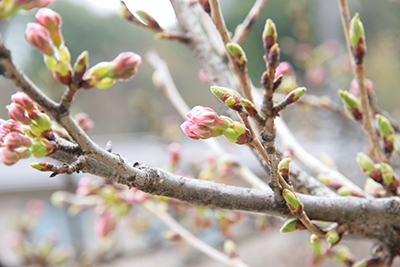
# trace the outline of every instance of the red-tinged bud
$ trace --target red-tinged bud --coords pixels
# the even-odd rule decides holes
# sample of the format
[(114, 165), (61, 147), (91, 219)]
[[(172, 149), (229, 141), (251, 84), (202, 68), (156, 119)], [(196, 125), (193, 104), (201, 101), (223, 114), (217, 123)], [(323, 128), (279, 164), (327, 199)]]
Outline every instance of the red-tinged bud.
[(88, 65), (89, 59), (89, 55), (88, 51), (83, 51), (78, 57), (73, 67), (74, 71), (73, 77), (75, 81), (81, 80), (81, 79), (88, 68), (90, 66)]
[(0, 1), (0, 19), (7, 19), (11, 17), (21, 10), (28, 10), (37, 7), (45, 7), (55, 1), (53, 0), (2, 0), (4, 1)]
[[(43, 113), (38, 113), (37, 116), (38, 117), (34, 120), (32, 120), (32, 124), (40, 129), (41, 132), (47, 131), (51, 129), (51, 122), (50, 117)], [(40, 136), (40, 134), (38, 135), (35, 133), (34, 133), (36, 136)]]
[(232, 57), (234, 61), (240, 69), (244, 69), (247, 63), (247, 60), (246, 55), (244, 51), (240, 45), (236, 43), (227, 43), (226, 46), (227, 50)]
[(382, 266), (381, 262), (380, 262), (379, 258), (372, 258), (368, 259), (363, 259), (354, 263), (352, 266), (353, 267), (371, 267)]
[(351, 19), (349, 33), (350, 43), (351, 49), (353, 53), (356, 64), (362, 64), (367, 48), (366, 46), (364, 29), (362, 22), (360, 20), (359, 15), (357, 12), (354, 17)]
[(24, 134), (23, 129), (22, 131), (21, 123), (18, 121), (16, 121), (11, 119), (9, 120), (0, 125), (0, 132), (7, 133), (14, 132), (22, 134)]
[(243, 108), (241, 101), (242, 98), (241, 98), (239, 94), (232, 90), (224, 87), (216, 86), (211, 86), (210, 88), (213, 94), (222, 102), (227, 105), (232, 109), (236, 111), (241, 111)]
[(261, 79), (261, 83), (265, 89), (266, 88), (270, 85), (269, 84), (271, 79), (270, 78), (268, 72), (264, 71), (266, 72), (263, 72)]
[(322, 174), (319, 174), (318, 177), (319, 180), (324, 184), (330, 188), (334, 190), (338, 190), (338, 189), (343, 186), (342, 185), (326, 177)]
[(338, 232), (334, 231), (336, 230), (332, 230), (328, 232), (327, 232), (325, 236), (325, 240), (326, 239), (328, 243), (333, 244), (338, 242), (340, 238)]
[(155, 19), (146, 12), (142, 10), (139, 10), (135, 12), (145, 24), (146, 24), (153, 30), (158, 32), (159, 31), (163, 31), (162, 27), (159, 24)]
[(54, 45), (58, 48), (60, 47), (63, 42), (63, 39), (61, 31), (62, 19), (60, 15), (56, 12), (48, 8), (42, 8), (40, 9), (39, 9), (35, 16), (36, 21), (41, 25), (47, 28), (49, 32)]
[(36, 23), (28, 23), (25, 32), (25, 37), (26, 39), (30, 44), (32, 46), (39, 50), (40, 50), (41, 53), (49, 56), (53, 56), (55, 52), (54, 46), (50, 37), (49, 33), (47, 29), (41, 25)]
[(79, 113), (74, 116), (74, 119), (82, 130), (86, 132), (90, 131), (94, 126), (94, 122), (91, 119), (87, 113)]
[(338, 92), (341, 97), (343, 102), (349, 111), (352, 115), (355, 120), (360, 120), (362, 119), (361, 106), (360, 100), (353, 95), (346, 91), (339, 89)]
[(391, 166), (386, 163), (381, 163), (380, 166), (380, 170), (382, 175), (383, 185), (388, 188), (392, 191), (395, 192), (399, 185), (399, 181), (396, 175)]
[(71, 83), (72, 79), (72, 73), (71, 69), (70, 62), (65, 60), (59, 60), (54, 71), (54, 74), (57, 79), (60, 83), (68, 85)]
[(10, 166), (16, 163), (20, 158), (17, 152), (14, 151), (9, 148), (5, 147), (1, 147), (3, 148), (0, 148), (0, 161), (4, 164), (8, 166)]
[(287, 95), (285, 99), (287, 103), (287, 104), (291, 104), (299, 100), (299, 98), (303, 95), (306, 90), (305, 86), (300, 88), (298, 88), (292, 91)]
[(199, 2), (202, 8), (207, 14), (211, 15), (211, 8), (209, 0), (199, 0)]
[(289, 233), (298, 230), (305, 230), (306, 228), (300, 220), (295, 218), (293, 218), (288, 220), (287, 220), (281, 228), (280, 231), (282, 233)]
[(25, 109), (20, 105), (15, 103), (11, 103), (8, 107), (7, 105), (8, 113), (9, 117), (14, 120), (17, 121), (21, 122), (22, 124), (29, 125), (31, 124), (31, 120), (27, 117), (25, 113)]
[(25, 137), (20, 134), (16, 132), (11, 132), (7, 134), (4, 139), (4, 146), (8, 147), (9, 149), (14, 150), (14, 149), (22, 146), (25, 147), (30, 147), (32, 144), (31, 140), (29, 138)]
[(381, 115), (377, 114), (375, 116), (378, 122), (380, 135), (383, 137), (384, 148), (384, 152), (389, 156), (391, 155), (394, 149), (395, 139), (395, 132), (388, 119)]
[(45, 162), (39, 162), (35, 163), (29, 164), (31, 165), (29, 166), (39, 171), (43, 171), (44, 172), (52, 170), (52, 169), (54, 166), (55, 165)]
[[(376, 98), (375, 86), (373, 82), (369, 79), (365, 79), (364, 82), (365, 86), (367, 89), (368, 97), (370, 101), (371, 102), (375, 100)], [(354, 78), (351, 82), (350, 84), (350, 88), (349, 92), (354, 95), (354, 96), (359, 97), (359, 87), (357, 79)]]
[(233, 122), (232, 126), (227, 128), (223, 131), (223, 135), (230, 141), (239, 144), (245, 144), (250, 142), (254, 139), (253, 138), (250, 132), (245, 126), (238, 122)]
[(256, 109), (254, 104), (247, 99), (242, 98), (241, 101), (242, 106), (244, 107), (249, 114), (250, 115), (254, 115), (258, 113), (257, 109)]
[(360, 152), (360, 153), (357, 154), (357, 159), (356, 157), (357, 162), (365, 174), (366, 176), (371, 178), (377, 182), (381, 182), (382, 180), (381, 172), (380, 171), (377, 167), (377, 165), (365, 154)]
[(87, 89), (91, 88), (95, 86), (99, 88), (100, 89), (104, 89), (110, 86), (115, 83), (114, 79), (110, 78), (112, 70), (113, 65), (109, 63), (111, 62), (100, 62), (91, 68), (86, 72), (82, 78), (82, 87)]
[(136, 19), (132, 13), (129, 10), (124, 2), (125, 1), (120, 1), (121, 5), (120, 4), (120, 8), (118, 12), (119, 17), (126, 19), (130, 21), (135, 21)]
[(21, 106), (28, 112), (34, 109), (36, 109), (34, 102), (26, 93), (22, 92), (18, 92), (14, 94), (11, 97), (12, 102), (13, 102), (20, 105)]
[(111, 62), (114, 66), (113, 67), (113, 74), (110, 78), (119, 79), (128, 79), (132, 77), (137, 71), (137, 67), (141, 65), (141, 56), (132, 52), (124, 52), (120, 54)]
[(271, 47), (276, 43), (278, 35), (277, 34), (276, 27), (272, 20), (271, 19), (267, 19), (262, 36), (263, 43), (265, 52), (268, 53)]

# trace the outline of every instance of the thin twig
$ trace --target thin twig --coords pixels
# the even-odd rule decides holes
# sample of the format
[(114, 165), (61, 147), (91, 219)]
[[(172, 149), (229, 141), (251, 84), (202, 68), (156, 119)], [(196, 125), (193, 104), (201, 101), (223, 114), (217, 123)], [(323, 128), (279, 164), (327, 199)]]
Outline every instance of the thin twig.
[(210, 246), (201, 240), (199, 239), (186, 229), (178, 222), (174, 219), (171, 215), (161, 208), (157, 207), (155, 203), (151, 201), (146, 201), (141, 205), (158, 217), (162, 221), (171, 229), (178, 234), (189, 244), (206, 255), (215, 260), (228, 266), (244, 267), (249, 266), (239, 259), (240, 258), (231, 259), (223, 253)]

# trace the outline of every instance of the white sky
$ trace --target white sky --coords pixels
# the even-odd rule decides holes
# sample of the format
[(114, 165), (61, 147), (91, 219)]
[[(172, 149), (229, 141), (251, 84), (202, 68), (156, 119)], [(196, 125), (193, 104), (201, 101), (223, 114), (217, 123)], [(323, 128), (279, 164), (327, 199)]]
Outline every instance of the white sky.
[[(138, 10), (144, 10), (152, 16), (164, 27), (168, 26), (173, 24), (175, 20), (174, 12), (170, 4), (169, 0), (124, 0), (131, 12)], [(115, 13), (119, 9), (120, 5), (120, 0), (74, 0), (78, 3), (89, 5), (92, 7), (95, 6), (98, 12), (104, 12)]]

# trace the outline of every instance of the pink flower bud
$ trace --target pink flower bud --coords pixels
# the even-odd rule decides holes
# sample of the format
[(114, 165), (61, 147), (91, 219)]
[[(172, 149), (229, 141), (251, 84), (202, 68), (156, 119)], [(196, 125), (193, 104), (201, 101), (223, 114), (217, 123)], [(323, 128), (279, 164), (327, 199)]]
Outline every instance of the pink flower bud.
[(30, 119), (25, 115), (25, 110), (21, 105), (14, 103), (12, 103), (8, 106), (7, 106), (9, 117), (14, 120), (17, 121), (21, 122), (21, 123), (26, 125), (30, 125), (31, 123)]
[(84, 176), (86, 177), (83, 177), (79, 180), (78, 185), (76, 192), (77, 195), (83, 196), (87, 196), (93, 193), (96, 188), (97, 190), (98, 186), (96, 184), (94, 179), (90, 177)]
[(62, 21), (61, 16), (56, 12), (48, 8), (42, 8), (36, 13), (35, 17), (36, 21), (41, 25), (45, 27), (49, 31), (51, 39), (56, 47), (60, 47), (63, 41), (63, 39), (60, 27), (61, 27)]
[(123, 52), (118, 55), (111, 63), (114, 65), (113, 69), (114, 77), (111, 78), (120, 79), (127, 79), (131, 78), (135, 73), (136, 75), (137, 69), (136, 69), (141, 63), (141, 56), (132, 52)]
[(28, 42), (34, 47), (38, 49), (43, 54), (50, 56), (54, 55), (55, 52), (53, 44), (51, 40), (49, 31), (46, 28), (39, 24), (35, 23), (28, 23), (25, 32), (25, 37)]
[(185, 115), (191, 120), (191, 121), (200, 126), (209, 126), (214, 125), (218, 117), (218, 115), (215, 111), (210, 108), (205, 108), (201, 106), (195, 106), (190, 112)]
[(17, 152), (14, 151), (6, 147), (2, 147), (4, 148), (0, 148), (0, 161), (4, 164), (8, 166), (15, 164), (20, 158)]
[(42, 201), (37, 199), (32, 199), (27, 203), (26, 208), (27, 213), (28, 213), (36, 217), (38, 217), (43, 214), (46, 208), (46, 206), (45, 202)]
[(8, 133), (11, 132), (16, 132), (22, 134), (24, 133), (21, 127), (21, 123), (18, 121), (17, 121), (10, 119), (3, 123), (0, 127), (0, 132)]
[(112, 232), (113, 232), (116, 226), (116, 223), (115, 219), (111, 216), (110, 212), (106, 211), (105, 212), (101, 214), (100, 218), (98, 220), (95, 225), (95, 233), (96, 233), (98, 237), (103, 238), (110, 234)]
[(196, 124), (191, 121), (185, 121), (181, 126), (181, 128), (187, 136), (193, 139), (206, 139), (211, 137), (212, 136), (212, 132), (210, 128), (206, 126), (200, 126)]
[(180, 144), (174, 142), (169, 145), (168, 150), (170, 156), (171, 166), (176, 166), (178, 163), (180, 158), (181, 152), (181, 148)]
[(82, 129), (82, 130), (86, 132), (90, 130), (94, 127), (94, 123), (90, 118), (88, 114), (84, 113), (79, 113), (74, 116), (74, 119), (77, 123)]
[(14, 149), (22, 146), (27, 147), (31, 146), (32, 144), (31, 140), (30, 139), (23, 136), (16, 132), (11, 132), (7, 134), (4, 139), (4, 146), (13, 150)]
[(11, 98), (12, 102), (13, 102), (20, 105), (26, 110), (29, 112), (30, 111), (34, 109), (36, 109), (34, 102), (26, 93), (22, 92), (17, 92), (17, 93), (12, 95)]
[(284, 61), (280, 63), (276, 69), (275, 73), (275, 77), (277, 77), (282, 74), (282, 75), (287, 76), (293, 76), (294, 74), (293, 66), (288, 62)]

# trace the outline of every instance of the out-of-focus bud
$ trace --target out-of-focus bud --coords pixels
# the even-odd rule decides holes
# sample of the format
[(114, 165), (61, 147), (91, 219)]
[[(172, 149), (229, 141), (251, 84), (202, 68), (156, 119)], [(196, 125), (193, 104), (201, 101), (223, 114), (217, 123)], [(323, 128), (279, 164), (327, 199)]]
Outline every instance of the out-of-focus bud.
[(236, 258), (238, 256), (237, 253), (237, 247), (234, 241), (230, 240), (226, 240), (224, 243), (223, 248), (224, 248), (224, 252), (228, 255), (230, 259)]
[(330, 179), (323, 174), (322, 173), (318, 175), (318, 179), (324, 184), (330, 188), (334, 190), (338, 190), (342, 185), (331, 179)]
[(68, 197), (68, 193), (64, 191), (57, 191), (53, 193), (51, 197), (51, 203), (56, 207), (61, 208), (65, 203)]
[(326, 239), (328, 243), (333, 244), (339, 241), (339, 234), (334, 230), (330, 230), (332, 231), (327, 232), (325, 236), (325, 240)]
[(388, 119), (381, 115), (377, 114), (375, 116), (378, 122), (380, 135), (383, 137), (384, 149), (384, 151), (388, 157), (391, 155), (394, 149), (395, 139), (395, 133)]
[(378, 258), (371, 258), (369, 259), (363, 259), (354, 263), (352, 266), (353, 267), (370, 267), (381, 266), (381, 265)]
[(211, 7), (209, 1), (210, 0), (199, 0), (199, 2), (204, 11), (208, 14), (211, 15)]
[(305, 230), (306, 228), (300, 220), (295, 218), (291, 218), (293, 219), (288, 219), (281, 228), (280, 231), (282, 233), (287, 233), (292, 232), (298, 230)]
[(39, 158), (46, 156), (50, 154), (56, 150), (56, 145), (52, 142), (44, 138), (36, 137), (33, 142), (32, 149), (31, 147), (32, 154), (34, 157)]
[(351, 114), (352, 114), (353, 118), (357, 120), (361, 120), (362, 119), (361, 104), (358, 98), (346, 91), (339, 89), (339, 91), (338, 92), (341, 97), (343, 102), (348, 109)]
[(47, 28), (50, 34), (51, 40), (52, 40), (54, 45), (59, 49), (63, 41), (61, 30), (62, 19), (60, 15), (56, 12), (48, 8), (42, 8), (40, 9), (39, 9), (35, 16), (36, 21), (41, 25)]
[(11, 119), (9, 120), (0, 125), (0, 132), (6, 133), (15, 132), (22, 134), (24, 134), (23, 129), (22, 131), (21, 123), (18, 121), (16, 121)]
[(181, 154), (181, 147), (179, 143), (173, 142), (168, 146), (168, 150), (170, 157), (170, 163), (171, 167), (175, 168), (179, 162), (179, 161)]
[(112, 74), (112, 78), (119, 79), (128, 79), (132, 77), (137, 71), (137, 67), (141, 65), (141, 56), (132, 52), (123, 52), (118, 55), (111, 63), (113, 64)]
[(43, 54), (47, 55), (48, 56), (53, 56), (55, 52), (54, 46), (51, 40), (49, 33), (47, 29), (41, 25), (37, 23), (28, 23), (25, 32), (25, 37), (26, 39), (30, 44), (32, 46), (39, 50)]
[(224, 87), (216, 86), (211, 86), (210, 89), (215, 96), (222, 102), (227, 105), (232, 109), (236, 111), (240, 111), (243, 107), (241, 102), (241, 98), (239, 94), (232, 90)]
[(332, 256), (333, 261), (337, 263), (343, 264), (347, 266), (353, 266), (354, 261), (352, 258), (352, 256), (348, 248), (344, 246), (339, 246)]
[(180, 241), (182, 239), (181, 235), (172, 230), (170, 230), (166, 231), (163, 235), (164, 239), (168, 241), (174, 241), (172, 242)]
[(32, 144), (31, 140), (28, 138), (16, 132), (9, 132), (4, 138), (4, 146), (10, 149), (14, 150), (14, 149), (22, 146), (25, 147), (30, 147)]
[(275, 76), (278, 77), (279, 75), (288, 76), (293, 76), (295, 75), (293, 67), (290, 62), (284, 61), (282, 62), (280, 62), (280, 63), (276, 69), (275, 72)]
[(278, 35), (277, 34), (276, 27), (272, 20), (271, 19), (267, 19), (262, 36), (263, 43), (265, 52), (268, 53), (271, 47), (276, 43)]
[(229, 53), (233, 58), (236, 63), (240, 69), (244, 69), (247, 63), (247, 60), (246, 55), (244, 51), (240, 45), (236, 43), (228, 43), (227, 42), (226, 47)]
[(134, 15), (131, 13), (124, 2), (125, 1), (120, 1), (121, 5), (120, 4), (120, 8), (118, 12), (119, 17), (126, 19), (130, 21), (134, 21), (135, 19)]
[(349, 33), (350, 43), (351, 49), (353, 53), (356, 64), (361, 64), (365, 55), (367, 48), (366, 49), (365, 37), (364, 28), (362, 23), (360, 20), (359, 15), (357, 12), (354, 17), (351, 19)]
[(356, 157), (357, 162), (364, 172), (366, 176), (371, 178), (377, 182), (381, 182), (382, 181), (381, 174), (377, 166), (366, 154), (359, 152), (357, 155), (357, 159)]
[(81, 79), (88, 68), (89, 67), (88, 63), (89, 59), (89, 55), (88, 51), (83, 51), (78, 57), (74, 65), (73, 70), (74, 68), (74, 72), (73, 76), (74, 80), (79, 80)]
[(58, 61), (56, 57), (54, 56), (50, 56), (44, 55), (44, 62), (46, 66), (50, 71), (54, 72), (56, 69)]
[(87, 113), (79, 113), (74, 116), (74, 119), (78, 125), (83, 131), (87, 132), (91, 130), (94, 126), (94, 122), (91, 119)]
[(395, 173), (390, 165), (386, 163), (381, 163), (380, 166), (380, 171), (382, 175), (383, 185), (388, 188), (392, 191), (395, 192), (399, 185), (399, 181)]
[(55, 1), (53, 0), (13, 0), (15, 1), (9, 0), (3, 0), (5, 1), (0, 1), (0, 19), (7, 19), (11, 17), (21, 10), (28, 10), (37, 7), (45, 7)]
[(113, 232), (116, 226), (116, 220), (111, 216), (110, 212), (105, 211), (107, 212), (102, 213), (95, 225), (95, 231), (96, 235), (100, 238), (104, 238)]
[(4, 164), (8, 166), (10, 166), (16, 163), (20, 158), (17, 152), (14, 151), (9, 148), (5, 147), (1, 147), (3, 148), (0, 148), (0, 161)]
[(162, 28), (156, 20), (146, 12), (142, 10), (139, 10), (135, 12), (145, 24), (146, 24), (153, 30), (158, 32), (163, 30)]
[(284, 189), (282, 193), (282, 195), (287, 203), (288, 206), (293, 215), (296, 217), (300, 216), (303, 212), (303, 206), (299, 198), (291, 191), (287, 189)]
[(25, 109), (20, 105), (15, 103), (11, 103), (8, 107), (7, 105), (8, 113), (9, 117), (14, 120), (17, 121), (21, 122), (22, 124), (29, 125), (31, 124), (31, 120), (27, 117), (25, 113)]
[[(367, 89), (368, 96), (371, 103), (376, 99), (375, 85), (374, 84), (370, 79), (365, 79), (364, 82), (365, 86)], [(359, 97), (359, 87), (357, 79), (354, 78), (351, 82), (349, 92), (354, 95), (354, 96)]]
[(79, 180), (76, 192), (77, 195), (82, 196), (87, 196), (93, 194), (97, 194), (100, 187), (100, 186), (96, 181), (96, 180), (90, 177), (84, 176)]
[(297, 101), (303, 95), (306, 90), (305, 86), (300, 88), (298, 88), (292, 91), (287, 95), (285, 99), (287, 103), (287, 104), (291, 104)]

